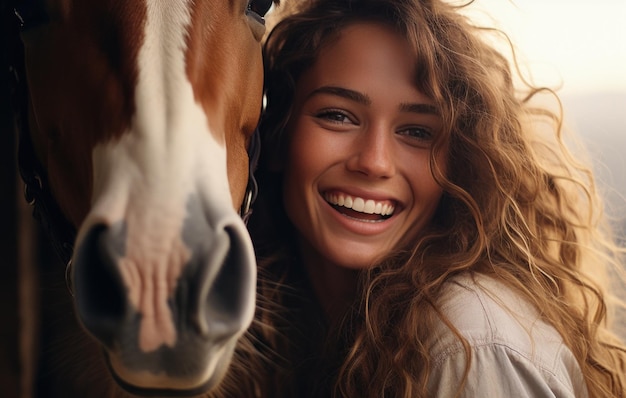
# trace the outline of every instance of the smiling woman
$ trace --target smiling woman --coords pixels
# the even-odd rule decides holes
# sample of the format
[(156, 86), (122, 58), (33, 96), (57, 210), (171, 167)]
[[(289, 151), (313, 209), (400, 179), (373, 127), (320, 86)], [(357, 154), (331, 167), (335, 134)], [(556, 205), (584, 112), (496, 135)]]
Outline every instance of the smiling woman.
[[(292, 131), (286, 156), (276, 160), (278, 170), (284, 171), (284, 199), (287, 215), (301, 233), (299, 245), (310, 249), (304, 264), (310, 272), (318, 272), (319, 268), (328, 267), (324, 272), (329, 278), (336, 265), (358, 269), (367, 268), (383, 255), (406, 239), (412, 240), (429, 223), (443, 190), (435, 181), (429, 163), (431, 148), (440, 134), (443, 120), (434, 112), (421, 111), (436, 109), (433, 101), (412, 85), (413, 72), (408, 44), (383, 26), (354, 24), (346, 28), (335, 44), (322, 49), (317, 61), (298, 80), (292, 118), (288, 127)], [(327, 311), (331, 311), (337, 292), (326, 291)], [(384, 204), (389, 217), (371, 218), (377, 206), (381, 211)], [(439, 165), (446, 155), (442, 150), (439, 155)], [(328, 202), (331, 197), (337, 197), (336, 202)]]
[(393, 0), (300, 0), (281, 15), (265, 43), (266, 105), (260, 126), (264, 146), (259, 171), (259, 203), (250, 224), (259, 264), (257, 320), (248, 335), (262, 353), (255, 374), (258, 396), (287, 397), (460, 397), (464, 396), (569, 397), (622, 397), (626, 391), (626, 347), (606, 325), (608, 305), (613, 297), (599, 276), (606, 269), (621, 269), (620, 250), (610, 238), (589, 168), (574, 162), (561, 138), (560, 117), (530, 101), (544, 89), (520, 84), (514, 77), (515, 68), (460, 11), (447, 1)]

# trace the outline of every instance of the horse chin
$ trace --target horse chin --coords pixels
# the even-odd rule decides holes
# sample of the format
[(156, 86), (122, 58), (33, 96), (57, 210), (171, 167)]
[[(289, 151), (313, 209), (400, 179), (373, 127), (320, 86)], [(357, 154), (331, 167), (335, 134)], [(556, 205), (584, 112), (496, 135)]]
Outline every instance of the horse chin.
[[(130, 371), (118, 362), (117, 356), (105, 351), (104, 355), (106, 364), (113, 379), (121, 389), (134, 396), (149, 397), (196, 397), (201, 396), (218, 386), (227, 372), (231, 361), (236, 343), (235, 338), (217, 355), (211, 355), (211, 362), (207, 364), (205, 374), (201, 377), (170, 377), (145, 371), (135, 372)], [(182, 369), (185, 364), (181, 364)]]
[(111, 372), (112, 376), (120, 387), (126, 392), (135, 396), (148, 397), (196, 397), (209, 391), (214, 386), (219, 382), (214, 382), (212, 379), (202, 386), (190, 389), (161, 389), (137, 387), (137, 386), (127, 383), (118, 377), (115, 372)]

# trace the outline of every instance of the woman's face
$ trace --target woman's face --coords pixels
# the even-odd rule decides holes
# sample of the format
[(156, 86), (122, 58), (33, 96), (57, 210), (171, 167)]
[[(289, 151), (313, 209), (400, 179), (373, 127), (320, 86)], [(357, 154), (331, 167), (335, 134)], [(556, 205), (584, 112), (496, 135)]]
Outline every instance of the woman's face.
[[(442, 188), (434, 181), (429, 164), (430, 149), (443, 124), (432, 101), (414, 86), (414, 64), (408, 44), (402, 37), (383, 25), (371, 23), (357, 23), (345, 28), (338, 39), (325, 47), (314, 65), (302, 75), (297, 84), (293, 115), (288, 126), (290, 140), (286, 158), (281, 161), (284, 174), (283, 193), (287, 213), (297, 230), (304, 260), (311, 264), (328, 264), (355, 269), (367, 268), (395, 248), (415, 238), (430, 221), (442, 194)], [(442, 158), (437, 160), (440, 165), (444, 163)]]

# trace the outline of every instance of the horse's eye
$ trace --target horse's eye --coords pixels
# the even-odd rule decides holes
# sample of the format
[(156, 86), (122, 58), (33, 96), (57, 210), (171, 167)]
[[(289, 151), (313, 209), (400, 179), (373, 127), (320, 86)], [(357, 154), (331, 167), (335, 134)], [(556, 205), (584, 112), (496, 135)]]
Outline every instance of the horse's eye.
[(264, 17), (271, 7), (273, 3), (273, 0), (249, 0), (248, 5), (248, 11), (257, 14), (260, 18)]

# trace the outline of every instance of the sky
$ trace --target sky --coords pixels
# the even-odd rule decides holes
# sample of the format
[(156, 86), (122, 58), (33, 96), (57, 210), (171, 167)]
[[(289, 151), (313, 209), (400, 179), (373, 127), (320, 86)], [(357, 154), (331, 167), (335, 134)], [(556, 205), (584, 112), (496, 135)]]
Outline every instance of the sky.
[[(522, 57), (532, 69), (538, 82), (554, 86), (561, 86), (564, 95), (603, 91), (613, 91), (626, 92), (626, 0), (476, 0), (472, 7), (472, 16), (502, 29), (511, 37), (518, 48)], [(485, 12), (492, 17), (486, 17)]]

